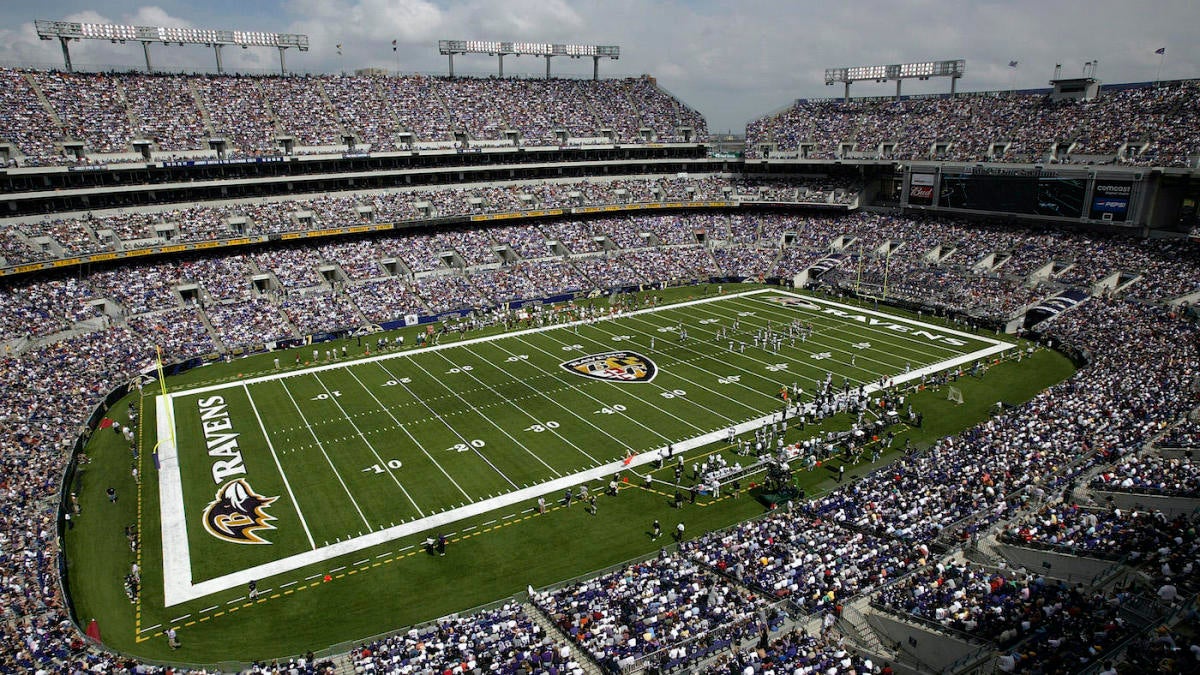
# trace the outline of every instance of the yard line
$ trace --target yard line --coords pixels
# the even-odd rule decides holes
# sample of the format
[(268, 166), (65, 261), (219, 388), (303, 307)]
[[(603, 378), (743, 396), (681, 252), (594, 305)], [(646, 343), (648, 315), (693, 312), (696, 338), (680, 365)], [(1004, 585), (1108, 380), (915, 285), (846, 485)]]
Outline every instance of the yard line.
[[(841, 342), (851, 345), (851, 341), (832, 335), (829, 330), (817, 330), (812, 335), (804, 345), (818, 345), (833, 352), (858, 356), (864, 360), (885, 367), (883, 371), (861, 368), (846, 361), (834, 358), (828, 360), (855, 369), (891, 378), (903, 371), (899, 363), (894, 364), (873, 357), (865, 353), (852, 352), (847, 349), (835, 346), (829, 342)], [(844, 329), (848, 326), (858, 328), (857, 322), (841, 324), (818, 317), (812, 317), (801, 314), (790, 314), (771, 308), (771, 303), (764, 301), (761, 305), (748, 305), (744, 303), (735, 303), (739, 306), (749, 307), (759, 310), (764, 314), (776, 315), (782, 323), (784, 318), (791, 319), (821, 318), (821, 322), (813, 321), (832, 329)], [(926, 359), (945, 360), (946, 356), (941, 356), (910, 347), (902, 346), (889, 339), (890, 333), (875, 328), (863, 326), (863, 330), (870, 331), (873, 340), (886, 345), (913, 352), (909, 359), (918, 359), (920, 366)], [(735, 318), (728, 314), (704, 308), (697, 308), (709, 314), (730, 319)], [(947, 347), (930, 343), (940, 349), (949, 350), (956, 355), (964, 352), (951, 350)], [(760, 321), (747, 321), (758, 328), (766, 328)], [(864, 384), (868, 381), (850, 377), (853, 382)], [(817, 366), (812, 366), (827, 372), (831, 372)]]
[(462, 402), (469, 406), (476, 414), (498, 430), (511, 441), (526, 452), (549, 470), (557, 477), (563, 476), (559, 471), (545, 462), (522, 443), (512, 436), (504, 429), (497, 424), (490, 418), (450, 387), (431, 373), (414, 359), (410, 357), (408, 360), (433, 380), (452, 393)]
[[(520, 383), (576, 418), (607, 436), (612, 440), (629, 450), (634, 451), (628, 444), (613, 436), (601, 427), (596, 425), (586, 418), (560, 403), (557, 399), (546, 394), (537, 388), (531, 385), (523, 378), (515, 378)], [(481, 356), (469, 347), (463, 347), (481, 360), (485, 361), (500, 371), (499, 366)], [(523, 362), (530, 367), (538, 368), (526, 360), (518, 358), (518, 362)], [(515, 355), (506, 349), (497, 346), (496, 348), (510, 355)], [(577, 390), (573, 385), (570, 389)]]
[[(796, 347), (787, 349), (795, 349), (803, 353), (815, 353), (819, 350), (807, 350), (807, 345), (818, 345), (831, 351), (846, 353), (850, 352), (833, 347), (811, 337), (808, 341), (802, 343), (806, 348)], [(816, 364), (809, 364), (801, 360), (785, 355), (782, 357), (797, 364), (803, 364), (825, 373), (834, 372)], [(864, 355), (864, 360), (871, 361), (887, 367), (887, 372), (882, 374), (892, 374), (900, 368), (900, 366), (882, 362)], [(844, 377), (857, 384), (865, 384), (876, 379), (867, 380), (854, 377), (848, 377), (843, 371), (834, 373)], [(852, 366), (849, 362), (830, 357), (830, 361), (843, 365), (849, 368), (860, 369), (856, 366)], [(736, 316), (708, 311), (707, 313), (711, 315), (732, 320)], [(759, 329), (768, 327), (764, 324), (753, 321), (746, 321)], [(745, 357), (762, 363), (768, 363), (754, 356)], [(768, 351), (764, 348), (760, 348), (765, 353), (774, 354), (780, 353)], [(823, 333), (814, 331), (813, 337)], [(815, 382), (819, 382), (818, 379), (808, 378)], [(736, 317), (740, 321), (743, 317)], [(867, 371), (873, 374), (876, 371)]]
[[(629, 394), (640, 400), (647, 405), (654, 408), (694, 429), (703, 433), (707, 431), (693, 424), (688, 420), (680, 416), (676, 413), (671, 413), (659, 407), (636, 393), (636, 390), (629, 389)], [(692, 405), (700, 408), (711, 415), (716, 415), (731, 423), (733, 420), (684, 396), (680, 399)], [(590, 341), (600, 345), (605, 352), (614, 350), (612, 345), (602, 342), (594, 338), (588, 337), (581, 333), (573, 334), (572, 337)], [(564, 345), (568, 344), (553, 336), (552, 332), (543, 336), (556, 341)], [(659, 390), (663, 392), (670, 391), (665, 387), (652, 382), (647, 384), (658, 387)], [(691, 381), (677, 375), (673, 375), (690, 383)], [(564, 352), (570, 354), (574, 352)]]
[[(762, 411), (739, 400), (705, 386), (696, 381), (677, 373), (671, 374), (719, 397), (738, 404), (759, 415)], [(745, 385), (739, 381), (732, 384), (769, 399), (778, 405), (780, 400), (775, 396)], [(691, 360), (679, 359), (681, 363), (711, 375), (719, 380), (722, 376), (697, 364)], [(687, 347), (685, 343), (678, 343), (689, 351), (707, 359), (720, 360), (717, 355), (703, 352)], [(652, 335), (632, 327), (623, 322), (622, 327), (644, 335)], [(631, 317), (631, 320), (638, 320), (653, 326), (657, 325), (636, 317)], [(770, 378), (764, 376), (762, 379), (770, 380)], [(775, 382), (771, 380), (771, 385), (775, 386)]]
[[(616, 413), (660, 438), (669, 444), (675, 441), (664, 435), (656, 429), (645, 424), (635, 417), (626, 412), (618, 411), (613, 411)], [(517, 337), (518, 340), (533, 349), (539, 351), (555, 360), (561, 359), (561, 356), (548, 351), (535, 344), (524, 339), (524, 337)], [(605, 402), (593, 396), (580, 386), (574, 390), (597, 403), (603, 408), (609, 408), (611, 404)], [(659, 409), (662, 412), (667, 413)]]
[(355, 373), (353, 367), (349, 367), (345, 369), (367, 393), (408, 437), (413, 443), (443, 474), (470, 502), (475, 501), (455, 480), (432, 455), (430, 455), (423, 445), (418, 442), (404, 424), (400, 422), (387, 406), (367, 387)]
[[(752, 354), (748, 354), (739, 352), (738, 357), (768, 366), (775, 365), (757, 357)], [(772, 383), (772, 386), (778, 386), (779, 380), (767, 375), (751, 371), (744, 371)], [(803, 364), (810, 367), (814, 367), (823, 372), (831, 372), (817, 366), (810, 366), (804, 362), (793, 358), (789, 358), (786, 356), (780, 357), (794, 364), (799, 365)], [(788, 371), (793, 378), (807, 379), (815, 383), (820, 381), (819, 379), (810, 377), (803, 375), (799, 375), (793, 371)], [(703, 355), (705, 354), (689, 347), (684, 342), (682, 346), (692, 352)], [(854, 378), (848, 378), (857, 383), (866, 385), (867, 381)], [(633, 319), (645, 323), (650, 323), (653, 327), (653, 324), (637, 317)], [(644, 335), (649, 335), (648, 333), (631, 328), (631, 329)], [(738, 386), (757, 391), (738, 382)], [(763, 395), (768, 396), (774, 399), (775, 397), (763, 392), (757, 392)], [(708, 358), (716, 359), (717, 357), (713, 355)], [(726, 315), (717, 315), (721, 317)], [(668, 308), (663, 311), (670, 310)]]
[[(762, 414), (762, 411), (738, 400), (704, 386), (693, 380), (677, 373), (671, 373), (675, 376), (697, 387), (729, 401), (733, 401), (757, 414)], [(778, 406), (781, 402), (775, 396), (743, 384), (739, 381), (733, 384), (763, 397), (770, 399)], [(680, 343), (686, 350), (703, 358), (715, 360), (719, 358), (716, 354), (709, 354), (686, 346), (686, 343)], [(707, 373), (718, 379), (723, 377), (709, 370), (684, 359), (680, 359), (681, 363), (688, 364), (697, 369)], [(652, 338), (657, 336), (634, 328), (627, 323), (621, 323), (621, 327)], [(612, 350), (612, 346), (579, 333), (579, 336), (601, 345)], [(772, 387), (777, 386), (777, 382), (766, 376), (752, 373), (761, 379), (769, 381)], [(655, 324), (642, 320), (642, 321), (656, 328), (660, 327)], [(694, 401), (690, 401), (695, 405), (708, 410), (702, 405)], [(630, 320), (641, 320), (634, 316), (629, 316)], [(735, 422), (736, 420), (726, 417), (726, 421)], [(597, 327), (602, 322), (597, 322)]]
[(313, 373), (313, 377), (329, 397), (329, 401), (333, 402), (371, 452), (408, 499), (423, 518), (424, 513), (396, 476), (394, 471), (379, 454), (373, 445), (366, 437), (337, 399), (317, 374)]
[(408, 385), (404, 383), (403, 379), (391, 371), (380, 361), (375, 361), (376, 365), (388, 375), (390, 379), (394, 379), (415, 399), (421, 402), (427, 410), (439, 420), (475, 454), (486, 463), (515, 489), (519, 488), (514, 482), (472, 445), (468, 439), (446, 421), (444, 417), (433, 408), (421, 397), (414, 393)]
[[(852, 322), (862, 329), (883, 337), (877, 338), (880, 342), (896, 345), (903, 341), (915, 343), (913, 351), (924, 351), (916, 347), (931, 347), (958, 355), (969, 347), (954, 347), (931, 341), (922, 341), (905, 334), (833, 315), (819, 314), (815, 316), (804, 313), (787, 314), (783, 307), (770, 301), (753, 298), (758, 304), (751, 304), (735, 300), (734, 304), (751, 307), (769, 309), (771, 314), (778, 316), (789, 316), (793, 318), (802, 318), (810, 317), (828, 322), (832, 319), (839, 319)], [(850, 306), (847, 311), (865, 314), (873, 314), (898, 323), (918, 326), (927, 330), (954, 334), (974, 340), (978, 340), (977, 336), (962, 333), (942, 327), (867, 309)], [(800, 296), (792, 296), (808, 300), (821, 300)]]
[[(575, 449), (596, 464), (600, 464), (601, 462), (571, 441), (563, 436), (555, 429), (548, 429), (551, 433)], [(492, 387), (478, 378), (470, 371), (461, 371), (486, 388), (500, 400), (506, 400)], [(512, 407), (530, 419), (536, 424), (542, 423), (536, 417), (529, 413), (523, 408), (510, 401), (506, 401)], [(459, 366), (446, 357), (443, 352), (437, 352), (437, 354), (453, 368)], [(468, 347), (464, 347), (465, 350), (474, 355), (475, 353)], [(538, 391), (534, 389), (535, 393)]]
[(153, 624), (155, 625), (144, 628), (139, 631), (141, 633), (145, 633), (161, 627), (162, 624)]
[(299, 518), (311, 548), (316, 549), (315, 543), (308, 525), (303, 515), (298, 501), (295, 496), (289, 481), (279, 461), (278, 457), (253, 398), (248, 389), (247, 385), (243, 384), (243, 389), (255, 415), (269, 450), (284, 484), (286, 490)]
[(326, 451), (324, 445), (307, 420), (291, 392), (286, 385), (285, 380), (280, 379), (278, 381), (282, 387), (308, 429), (321, 453), (326, 459), (334, 473), (362, 520), (369, 530), (373, 531), (363, 512)]
[[(850, 340), (838, 337), (830, 331), (840, 330), (859, 329), (858, 323), (844, 320), (842, 324), (826, 321), (812, 323), (825, 327), (820, 330), (815, 330), (804, 344), (805, 346), (818, 345), (811, 351), (815, 352), (822, 348), (832, 353), (852, 355), (866, 362), (877, 364), (885, 370), (880, 370), (864, 368), (840, 359), (832, 357), (828, 360), (850, 368), (888, 377), (903, 372), (903, 366), (899, 363), (893, 363), (871, 356), (871, 352), (855, 351), (831, 344), (838, 341), (847, 345), (855, 344)], [(886, 354), (902, 360), (907, 355), (906, 362), (916, 359), (923, 365), (926, 359), (945, 360), (945, 356), (939, 356), (909, 347), (898, 345), (887, 339), (875, 334), (880, 331), (863, 328), (871, 333), (870, 338), (879, 344), (895, 348)], [(785, 319), (807, 319), (806, 315), (790, 315), (769, 310), (757, 305), (739, 305), (759, 309), (765, 314), (778, 315), (781, 322)], [(764, 328), (763, 323), (751, 321), (753, 325)], [(732, 318), (728, 315), (709, 312), (718, 316)], [(855, 382), (867, 382), (856, 378), (849, 378)]]

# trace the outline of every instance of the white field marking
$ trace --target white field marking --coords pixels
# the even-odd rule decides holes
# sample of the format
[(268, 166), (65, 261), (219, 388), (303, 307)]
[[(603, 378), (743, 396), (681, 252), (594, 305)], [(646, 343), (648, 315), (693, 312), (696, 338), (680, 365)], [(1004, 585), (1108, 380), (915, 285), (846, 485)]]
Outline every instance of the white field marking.
[(404, 552), (413, 548), (413, 545), (409, 545), (404, 547), (397, 550), (397, 553), (401, 553)]
[[(156, 412), (160, 460), (160, 489), (163, 519), (164, 605), (169, 607), (262, 579), (326, 561), (430, 529), (477, 516), (544, 495), (560, 493), (564, 489), (586, 481), (606, 478), (618, 471), (624, 471), (654, 462), (665, 445), (634, 455), (628, 465), (619, 460), (576, 474), (563, 477), (358, 537), (314, 550), (302, 552), (196, 584), (191, 584), (192, 578), (176, 444), (174, 440), (173, 398), (227, 388), (238, 384), (223, 384), (157, 397)], [(944, 333), (959, 335), (989, 345), (985, 348), (891, 378), (893, 384), (902, 384), (936, 372), (1012, 349), (1013, 344), (889, 316)], [(678, 451), (687, 451), (727, 439), (728, 428), (671, 443)], [(432, 350), (570, 327), (569, 323), (473, 339), (426, 348)], [(775, 420), (778, 414), (773, 413), (732, 425), (736, 435), (751, 431)], [(681, 303), (672, 307), (694, 305), (781, 291), (770, 289), (759, 289), (742, 294), (728, 295)], [(400, 353), (371, 357), (366, 361), (380, 361), (405, 355)], [(283, 374), (273, 374), (245, 382), (282, 379)], [(627, 313), (623, 316), (661, 311), (665, 308), (659, 307)], [(820, 302), (859, 312), (868, 311), (827, 301)], [(324, 370), (346, 366), (346, 362), (308, 370)], [(877, 384), (863, 387), (868, 394), (880, 389)], [(651, 428), (641, 425), (660, 437), (667, 439)], [(485, 527), (496, 523), (494, 519), (481, 525)], [(306, 576), (307, 582), (322, 575)], [(603, 402), (585, 394), (603, 406)]]
[(296, 512), (312, 549), (316, 548), (310, 529), (302, 512), (298, 501), (295, 496), (289, 481), (281, 465), (259, 412), (247, 387), (243, 384), (243, 389), (258, 423), (278, 471), (284, 483), (285, 488)]
[(210, 607), (209, 607), (199, 610), (198, 614), (205, 614), (217, 608), (220, 605), (215, 605)]
[[(668, 417), (685, 424), (698, 432), (706, 431), (677, 414), (665, 410), (639, 394), (637, 389), (631, 387), (627, 389), (631, 396), (640, 400), (644, 404), (661, 412)], [(571, 336), (572, 339), (580, 339), (589, 341), (600, 345), (602, 351), (613, 351), (613, 346), (587, 336), (582, 333)], [(696, 407), (700, 408), (711, 416), (715, 415), (723, 418), (727, 421), (732, 421), (727, 417), (708, 408), (685, 396), (680, 399)], [(660, 392), (670, 391), (666, 386), (653, 382), (647, 382), (642, 386), (657, 387)], [(565, 345), (569, 344), (555, 337), (547, 336), (548, 338)], [(679, 377), (693, 385), (689, 379)]]
[[(746, 374), (754, 376), (769, 383), (772, 388), (779, 386), (779, 380), (775, 377), (756, 371), (744, 370), (742, 374)], [(774, 366), (773, 362), (761, 359), (753, 353), (745, 353), (739, 351), (737, 355), (739, 358), (759, 363), (765, 366)], [(748, 389), (762, 396), (768, 397), (778, 402), (777, 396), (749, 386), (739, 381), (735, 384), (742, 388)], [(717, 359), (718, 357), (714, 355), (710, 355), (690, 348), (684, 343), (680, 343), (684, 348), (710, 359)], [(803, 363), (796, 359), (790, 359), (783, 355), (783, 359), (798, 365)], [(815, 383), (819, 380), (801, 375), (800, 377), (804, 379), (809, 379)], [(652, 323), (640, 318), (636, 320), (653, 325)], [(865, 381), (855, 379), (855, 383), (865, 383)], [(710, 314), (724, 317), (725, 315), (708, 312)], [(794, 371), (788, 371), (794, 377), (791, 379), (796, 379)], [(718, 374), (705, 370), (716, 377)], [(697, 308), (697, 311), (704, 311), (703, 308)], [(645, 331), (636, 331), (648, 335)], [(739, 343), (745, 341), (738, 339)], [(734, 317), (727, 317), (731, 319)]]
[[(736, 303), (739, 307), (753, 307), (765, 314), (776, 316), (781, 321), (798, 318), (819, 322), (830, 327), (844, 330), (848, 327), (858, 332), (858, 337), (864, 338), (868, 337), (876, 343), (919, 354), (924, 358), (931, 358), (935, 360), (946, 358), (946, 353), (953, 355), (958, 354), (966, 347), (958, 348), (931, 341), (923, 341), (895, 331), (888, 330), (832, 315), (796, 312), (792, 314), (787, 313), (787, 308), (763, 300), (760, 304)], [(813, 334), (820, 339), (809, 338), (808, 344), (816, 344), (838, 353), (855, 355), (860, 358), (884, 365), (891, 371), (898, 366), (872, 357), (866, 352), (850, 351), (849, 345), (853, 344), (852, 340), (836, 337), (828, 331), (817, 331)], [(899, 359), (904, 357), (894, 352), (883, 350), (872, 350), (877, 352), (882, 351)], [(892, 322), (899, 322), (903, 317), (887, 315)], [(842, 343), (848, 347), (833, 346), (834, 341)], [(843, 361), (834, 359), (835, 362), (850, 365)], [(914, 343), (909, 346), (902, 341)]]
[[(371, 527), (359, 505), (338, 471), (327, 452), (323, 444), (311, 426), (308, 426), (309, 431), (316, 443), (319, 450), (326, 459), (328, 464), (349, 498), (355, 509), (366, 526), (370, 531)], [(281, 379), (280, 384), (288, 396), (301, 419), (305, 421), (307, 427), (307, 416), (304, 415), (294, 397), (286, 385)]]
[[(817, 352), (821, 351), (820, 348), (812, 347), (818, 345), (831, 351), (849, 353), (823, 342), (816, 338), (827, 333), (821, 331), (814, 331), (807, 341), (803, 343), (803, 347), (794, 348), (802, 353)], [(890, 373), (902, 368), (898, 365), (889, 364), (870, 357), (864, 354), (862, 357), (864, 361), (871, 361), (886, 367), (886, 372)], [(828, 360), (850, 368), (859, 369), (846, 361), (832, 358)], [(843, 373), (838, 372), (855, 384), (862, 384), (868, 381), (855, 377), (849, 377)], [(707, 311), (708, 314), (725, 318), (732, 319), (735, 317), (722, 313)], [(747, 322), (758, 328), (768, 328), (765, 324), (749, 321)], [(809, 367), (814, 367), (823, 372), (831, 372), (814, 364), (802, 364)], [(770, 354), (779, 354), (779, 352), (772, 352), (761, 346), (760, 352)], [(784, 358), (798, 364), (804, 363), (798, 359), (789, 359), (785, 356)], [(756, 357), (749, 357), (761, 363), (768, 363)], [(788, 342), (785, 337), (784, 343)]]
[[(408, 357), (425, 352), (456, 348), (460, 346), (505, 339), (592, 323), (590, 319), (530, 328), (436, 345), (333, 363), (296, 370), (270, 374), (238, 381), (205, 386), (168, 393), (169, 398), (191, 396), (236, 386), (242, 383), (251, 384), (298, 376), (310, 373), (342, 368), (357, 364), (383, 361)], [(668, 308), (680, 308), (708, 303), (726, 301), (732, 298), (746, 297), (766, 293), (779, 292), (772, 289), (757, 289), (746, 292), (698, 299), (667, 305), (636, 310), (611, 317), (606, 317), (601, 320), (607, 320), (663, 311)]]
[[(673, 376), (683, 380), (720, 398), (737, 404), (757, 414), (760, 410), (741, 401), (703, 385), (696, 381), (677, 372), (672, 372)], [(718, 356), (696, 350), (688, 346), (686, 342), (682, 343), (672, 340), (669, 344), (684, 347), (688, 352), (699, 355), (701, 361), (706, 359), (719, 360)], [(680, 359), (679, 363), (710, 375), (715, 379), (720, 379), (721, 375), (699, 365), (691, 360), (684, 360)], [(771, 399), (777, 406), (779, 402), (775, 396), (743, 384), (739, 380), (736, 385), (759, 396)], [(627, 328), (636, 333), (653, 338), (653, 334), (632, 327), (626, 324)], [(656, 324), (636, 316), (632, 321), (639, 321), (658, 328)], [(726, 421), (732, 421), (729, 417), (725, 417)], [(699, 407), (705, 407), (696, 402)], [(771, 381), (774, 387), (775, 382)]]
[[(815, 303), (824, 304), (857, 313), (870, 314), (884, 318), (892, 322), (905, 323), (921, 327), (929, 331), (950, 334), (978, 341), (981, 336), (894, 315), (808, 296), (800, 296), (793, 293), (783, 292), (780, 294), (801, 298)], [(917, 347), (931, 347), (948, 352), (952, 355), (961, 353), (961, 348), (942, 344), (935, 341), (921, 340), (906, 334), (855, 321), (858, 328), (878, 336), (877, 341), (895, 345), (901, 344), (897, 340), (912, 342), (914, 351), (923, 351)], [(791, 309), (795, 314), (788, 314), (788, 307), (762, 299), (752, 298), (755, 304), (735, 300), (732, 304), (745, 307), (753, 307), (774, 315), (790, 318), (811, 318), (815, 320), (839, 320), (845, 322), (853, 320), (822, 313), (813, 315), (812, 310)], [(839, 340), (847, 343), (851, 340)]]
[(344, 566), (340, 566), (330, 571), (331, 575), (333, 573), (335, 573), (343, 570), (347, 568)]
[(311, 580), (322, 576), (323, 575), (319, 573), (317, 574), (311, 575), (305, 578), (306, 582)]
[(161, 628), (162, 624), (153, 624), (155, 625), (141, 629), (138, 633), (144, 633), (149, 632), (158, 628)]
[(231, 605), (242, 601), (246, 599), (246, 596), (239, 596), (239, 597), (232, 600), (226, 602), (227, 605)]
[[(563, 405), (554, 397), (550, 396), (531, 385), (523, 378), (512, 378), (533, 391), (541, 397), (559, 407), (568, 414), (585, 423), (629, 450), (634, 450), (631, 446), (610, 434), (605, 430), (579, 414)], [(481, 356), (469, 347), (463, 348), (480, 360), (488, 363), (498, 370), (504, 371), (495, 363)], [(522, 362), (538, 370), (543, 370), (531, 364), (525, 359), (518, 359), (518, 362)], [(513, 353), (499, 347), (495, 347), (505, 353), (513, 355)], [(599, 461), (585, 453), (592, 461)], [(575, 386), (570, 386), (569, 390), (575, 390)]]
[(377, 460), (380, 466), (384, 467), (391, 478), (422, 517), (426, 514), (423, 511), (411, 496), (397, 477), (394, 471), (382, 457), (353, 420), (347, 413), (342, 405), (316, 373), (313, 373), (313, 377), (329, 397), (328, 400), (334, 403), (361, 440), (365, 443), (372, 454)]
[(182, 616), (172, 619), (167, 623), (177, 623), (191, 616), (191, 614), (190, 613)]
[(356, 566), (369, 562), (369, 558), (361, 560), (352, 563), (353, 566)]
[[(619, 415), (665, 441), (672, 440), (653, 427), (647, 425), (632, 415), (628, 414), (629, 410), (623, 411), (619, 411), (614, 409), (614, 413)], [(579, 393), (594, 401), (603, 408), (610, 408), (614, 404), (607, 403), (593, 396), (580, 386), (574, 389)], [(521, 342), (534, 350), (539, 351), (556, 360), (561, 358), (561, 355), (556, 355), (521, 337)], [(592, 382), (591, 380), (583, 380), (581, 384)]]
[[(476, 377), (472, 371), (462, 371), (472, 379), (481, 384), (500, 400), (505, 402), (519, 413), (524, 415), (538, 425), (543, 422), (520, 406), (502, 396), (491, 386)], [(561, 434), (556, 428), (546, 428), (556, 437), (586, 457), (594, 463), (600, 463), (597, 459)], [(459, 366), (439, 352), (439, 354), (452, 368)], [(475, 356), (475, 353), (467, 346), (465, 350)], [(489, 361), (489, 365), (495, 365)]]
[(159, 481), (162, 549), (164, 577), (182, 588), (192, 588), (192, 572), (183, 497), (182, 483), (177, 446), (175, 440), (173, 418), (174, 399), (169, 394), (165, 397), (159, 395), (155, 400), (156, 425), (158, 430)]
[(292, 581), (285, 583), (281, 584), (280, 589), (289, 587), (299, 582), (296, 581)]
[(439, 413), (422, 398), (412, 391), (410, 387), (398, 376), (381, 363), (375, 364), (387, 374), (389, 378), (396, 381), (415, 399), (422, 402), (426, 409), (477, 456), (487, 464), (499, 475), (514, 488), (518, 486), (510, 479), (472, 444), (469, 440), (459, 432)]
[(391, 411), (355, 373), (353, 368), (347, 368), (346, 371), (380, 407), (392, 420), (408, 437), (415, 447), (419, 449), (468, 500), (473, 501), (471, 497), (427, 450), (424, 446), (415, 439), (404, 424), (399, 421)]
[(453, 392), (458, 399), (469, 407), (477, 415), (499, 431), (507, 438), (553, 473), (556, 477), (563, 475), (559, 471), (544, 461), (534, 453), (524, 444), (510, 434), (502, 427), (494, 422), (490, 416), (486, 415), (476, 407), (456, 392), (451, 387), (431, 373), (414, 359), (408, 360), (434, 381), (448, 391)]

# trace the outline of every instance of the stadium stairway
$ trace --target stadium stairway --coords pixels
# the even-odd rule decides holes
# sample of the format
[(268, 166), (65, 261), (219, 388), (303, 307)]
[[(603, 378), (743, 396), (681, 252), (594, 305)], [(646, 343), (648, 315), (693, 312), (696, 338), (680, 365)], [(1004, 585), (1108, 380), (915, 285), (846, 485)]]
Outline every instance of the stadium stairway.
[(39, 102), (50, 118), (59, 128), (61, 135), (62, 121), (38, 84), (30, 71), (23, 74), (23, 75), (30, 87), (35, 93)]
[(886, 646), (868, 623), (862, 612), (869, 608), (869, 595), (850, 603), (843, 608), (843, 612), (836, 625), (838, 629), (863, 651), (888, 661), (894, 661), (898, 655), (897, 650)]
[(341, 118), (329, 97), (322, 80), (318, 79), (313, 82), (314, 88), (330, 116), (331, 119), (338, 120), (336, 127), (339, 139), (344, 138), (349, 132), (342, 122)]
[(207, 311), (202, 307), (197, 309), (196, 313), (210, 338), (218, 351), (224, 353), (230, 350), (232, 346), (224, 344), (219, 333), (212, 324), (209, 318)]
[[(120, 102), (123, 110), (130, 126), (131, 134), (131, 139), (138, 139), (143, 138), (141, 121), (129, 102), (127, 93), (123, 85), (121, 78), (114, 78), (113, 83), (117, 98)], [(132, 147), (127, 147), (128, 150), (132, 150)]]
[(334, 671), (337, 675), (354, 675), (356, 672), (355, 664), (350, 652), (343, 652), (328, 659), (333, 663)]
[(546, 635), (558, 642), (572, 645), (572, 652), (576, 657), (577, 661), (587, 675), (604, 675), (604, 671), (597, 662), (595, 662), (589, 653), (572, 640), (564, 633), (540, 610), (531, 603), (527, 601), (521, 604), (522, 611), (544, 630)]
[(196, 108), (200, 113), (201, 119), (204, 127), (208, 135), (212, 136), (215, 132), (211, 118), (200, 94), (196, 87), (196, 80), (192, 78), (187, 78), (186, 81), (188, 91), (192, 98)]

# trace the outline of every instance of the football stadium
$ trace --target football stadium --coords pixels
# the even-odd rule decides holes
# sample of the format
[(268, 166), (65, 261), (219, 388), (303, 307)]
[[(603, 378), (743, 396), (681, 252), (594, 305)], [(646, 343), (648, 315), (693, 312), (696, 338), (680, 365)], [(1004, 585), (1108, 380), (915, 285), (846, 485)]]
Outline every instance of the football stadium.
[[(394, 2), (393, 11), (445, 11), (468, 27), (509, 26), (468, 41), (433, 33), (341, 38), (280, 2), (280, 15), (217, 6), (182, 23), (157, 6), (126, 15), (22, 7), (0, 70), (0, 318), (4, 427), (0, 673), (841, 674), (1200, 673), (1200, 470), (1192, 457), (1200, 442), (1200, 80), (1167, 65), (1167, 46), (1126, 57), (1148, 77), (1104, 81), (1097, 58), (1067, 65), (907, 50), (913, 61), (810, 50), (829, 67), (754, 83), (773, 97), (736, 131), (714, 132), (703, 101), (718, 110), (751, 89), (710, 92), (673, 65), (656, 75), (619, 73), (656, 64), (631, 28), (594, 43), (495, 41), (561, 38), (453, 12), (467, 6)], [(1045, 70), (1030, 88), (1020, 68)], [(354, 2), (350, 22), (371, 22)]]

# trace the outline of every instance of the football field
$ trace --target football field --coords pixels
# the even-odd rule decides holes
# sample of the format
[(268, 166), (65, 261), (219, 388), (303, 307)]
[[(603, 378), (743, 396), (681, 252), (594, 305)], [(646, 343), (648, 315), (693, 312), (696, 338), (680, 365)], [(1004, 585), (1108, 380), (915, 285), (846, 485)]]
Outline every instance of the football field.
[[(607, 483), (617, 472), (635, 472), (668, 445), (683, 453), (762, 426), (782, 410), (781, 387), (802, 388), (806, 399), (826, 378), (875, 391), (883, 381), (898, 383), (998, 354), (1013, 344), (787, 291), (763, 289), (632, 311), (602, 319), (533, 328), (480, 338), (445, 337), (438, 345), (328, 361), (318, 348), (319, 363), (227, 383), (173, 391), (156, 399), (165, 606), (171, 606), (421, 532), (450, 533), (459, 521), (495, 511), (498, 517), (529, 511), (541, 495), (550, 502), (580, 483)], [(780, 341), (756, 345), (755, 336), (769, 331)], [(801, 325), (812, 329), (805, 339), (792, 327)]]

